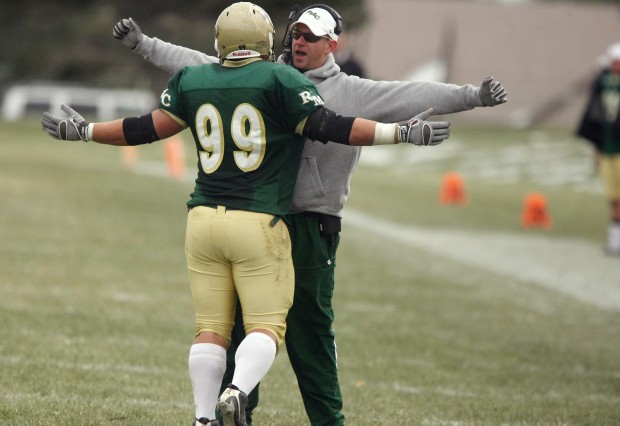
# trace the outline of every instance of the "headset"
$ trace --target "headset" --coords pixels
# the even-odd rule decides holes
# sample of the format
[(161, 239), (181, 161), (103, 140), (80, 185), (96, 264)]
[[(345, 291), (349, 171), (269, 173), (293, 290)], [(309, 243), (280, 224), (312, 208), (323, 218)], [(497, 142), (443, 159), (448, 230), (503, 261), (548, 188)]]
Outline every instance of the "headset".
[(281, 43), (285, 48), (282, 57), (285, 63), (290, 64), (291, 60), (292, 32), (289, 30), (292, 23), (297, 21), (302, 15), (306, 11), (313, 8), (321, 8), (327, 11), (333, 18), (336, 23), (334, 33), (339, 36), (343, 29), (343, 22), (342, 18), (338, 12), (330, 6), (323, 4), (314, 4), (300, 10), (300, 6), (296, 5), (291, 8), (285, 33)]

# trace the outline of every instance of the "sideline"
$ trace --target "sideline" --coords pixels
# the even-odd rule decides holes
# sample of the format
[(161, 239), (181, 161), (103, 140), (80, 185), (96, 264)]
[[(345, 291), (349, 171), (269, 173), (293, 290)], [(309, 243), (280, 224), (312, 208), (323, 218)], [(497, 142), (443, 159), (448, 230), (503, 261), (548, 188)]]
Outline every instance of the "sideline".
[[(495, 232), (474, 232), (435, 228), (431, 229), (395, 223), (345, 207), (343, 227), (352, 226), (381, 237), (491, 272), (534, 284), (575, 297), (579, 300), (607, 310), (620, 311), (620, 258), (611, 258), (604, 255), (601, 246), (578, 239), (552, 238), (539, 235)], [(165, 164), (159, 161), (141, 161), (133, 171), (138, 174), (167, 178)], [(178, 181), (188, 183), (194, 181), (196, 175), (189, 172)]]
[(620, 310), (620, 258), (605, 257), (601, 246), (579, 239), (553, 238), (539, 235), (497, 232), (474, 232), (435, 228), (431, 229), (394, 223), (351, 209), (344, 209), (343, 227), (351, 226), (363, 229), (365, 233), (372, 233), (384, 238), (491, 272), (567, 294), (582, 301), (607, 310)]

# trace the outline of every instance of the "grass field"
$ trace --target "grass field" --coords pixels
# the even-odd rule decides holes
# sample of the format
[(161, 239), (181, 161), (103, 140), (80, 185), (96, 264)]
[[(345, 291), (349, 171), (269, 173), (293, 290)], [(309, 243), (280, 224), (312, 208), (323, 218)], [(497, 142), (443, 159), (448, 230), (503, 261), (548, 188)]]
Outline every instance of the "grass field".
[[(587, 147), (560, 131), (520, 131), (455, 129), (450, 142), (425, 150), (403, 145), (366, 153), (353, 181), (338, 258), (335, 306), (341, 383), (348, 425), (551, 426), (620, 425), (620, 260), (603, 256), (607, 212)], [(185, 202), (192, 187), (190, 180), (170, 180), (160, 166), (160, 176), (123, 169), (118, 149), (90, 144), (52, 141), (35, 122), (0, 123), (0, 321), (0, 425), (190, 425), (194, 409), (187, 371), (187, 353), (193, 337), (193, 316), (184, 263)], [(262, 385), (262, 401), (255, 415), (255, 425), (308, 425), (286, 353), (282, 352)], [(523, 230), (519, 224), (523, 196), (534, 191), (546, 194), (554, 228)], [(437, 196), (443, 174), (454, 169), (464, 175), (469, 202), (466, 207), (440, 206)], [(163, 148), (156, 144), (141, 149), (141, 164), (162, 164)], [(187, 152), (190, 170), (194, 154)]]

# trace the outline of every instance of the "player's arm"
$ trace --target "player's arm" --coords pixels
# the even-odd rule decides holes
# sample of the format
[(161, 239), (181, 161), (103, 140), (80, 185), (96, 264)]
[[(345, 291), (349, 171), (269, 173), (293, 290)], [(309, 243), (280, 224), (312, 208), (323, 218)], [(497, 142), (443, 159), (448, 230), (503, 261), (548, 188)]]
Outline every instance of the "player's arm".
[(172, 136), (185, 128), (186, 124), (174, 119), (171, 115), (159, 109), (140, 117), (130, 117), (107, 122), (89, 123), (78, 113), (65, 104), (60, 107), (69, 117), (61, 117), (45, 112), (41, 121), (43, 129), (54, 139), (76, 141), (80, 140), (85, 142), (94, 141), (103, 144), (119, 146), (137, 145), (149, 143)]
[(148, 61), (170, 74), (174, 74), (185, 66), (194, 65), (199, 65), (209, 63), (220, 63), (217, 57), (207, 55), (201, 52), (180, 46), (165, 42), (154, 37), (150, 37), (142, 33), (138, 24), (131, 18), (126, 19), (121, 19), (114, 27), (112, 32), (114, 37), (119, 40), (123, 44), (142, 56)]
[(324, 107), (320, 107), (310, 114), (303, 124), (301, 134), (311, 139), (325, 143), (329, 141), (357, 146), (364, 146), (403, 143), (410, 143), (416, 145), (438, 145), (450, 136), (450, 122), (433, 122), (425, 120), (432, 114), (432, 108), (402, 123), (382, 123), (361, 118), (343, 117)]

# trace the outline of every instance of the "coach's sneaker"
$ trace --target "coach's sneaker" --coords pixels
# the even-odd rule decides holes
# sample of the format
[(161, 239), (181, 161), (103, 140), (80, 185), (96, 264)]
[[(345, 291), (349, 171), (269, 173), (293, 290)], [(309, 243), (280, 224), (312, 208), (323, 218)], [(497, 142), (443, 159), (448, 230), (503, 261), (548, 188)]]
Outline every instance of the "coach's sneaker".
[(192, 422), (192, 426), (220, 426), (220, 424), (218, 420), (210, 420), (206, 417), (202, 417), (198, 419), (195, 419), (193, 423)]
[(223, 420), (223, 426), (247, 426), (245, 415), (245, 409), (248, 403), (248, 398), (246, 394), (238, 389), (238, 388), (230, 383), (221, 395), (217, 404), (217, 408)]

